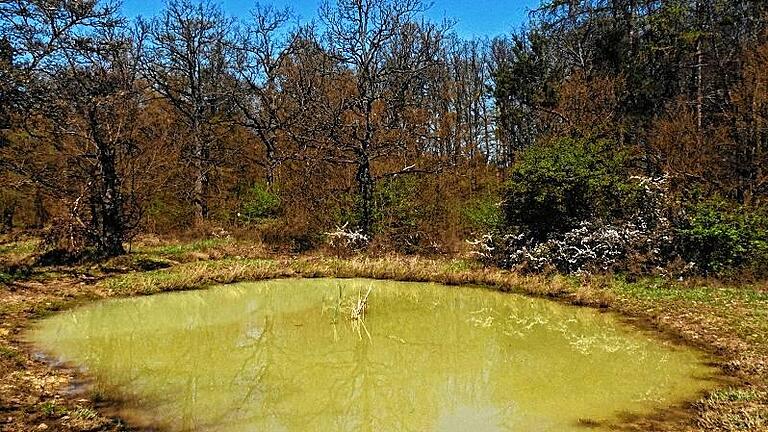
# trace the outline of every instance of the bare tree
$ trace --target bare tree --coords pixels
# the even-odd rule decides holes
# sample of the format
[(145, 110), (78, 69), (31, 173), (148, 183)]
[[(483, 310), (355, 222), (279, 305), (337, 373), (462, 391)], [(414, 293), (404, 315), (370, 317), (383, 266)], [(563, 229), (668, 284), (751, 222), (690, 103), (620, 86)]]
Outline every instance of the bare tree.
[[(326, 29), (323, 39), (323, 50), (335, 62), (332, 68), (317, 72), (325, 78), (328, 91), (319, 99), (312, 101), (309, 109), (315, 120), (315, 133), (322, 131), (321, 135), (307, 141), (307, 145), (320, 148), (323, 159), (333, 163), (354, 166), (358, 197), (358, 227), (366, 236), (373, 232), (374, 187), (377, 178), (420, 171), (413, 163), (414, 153), (409, 154), (427, 126), (414, 113), (420, 109), (431, 68), (437, 64), (438, 47), (448, 27), (419, 21), (425, 6), (418, 0), (340, 0), (333, 4), (325, 3), (321, 8), (320, 15)], [(400, 160), (403, 168), (396, 171), (374, 172), (374, 162), (387, 158)]]
[[(136, 99), (136, 58), (131, 37), (123, 28), (123, 20), (117, 13), (117, 4), (92, 2), (52, 2), (34, 1), (0, 1), (0, 27), (3, 31), (0, 68), (3, 98), (0, 102), (3, 132), (24, 132), (4, 141), (0, 153), (0, 165), (17, 175), (21, 183), (34, 185), (36, 213), (44, 220), (41, 189), (69, 203), (69, 211), (78, 226), (73, 229), (84, 234), (84, 243), (76, 246), (92, 247), (100, 256), (114, 256), (124, 252), (123, 241), (136, 220), (130, 220), (123, 188), (123, 173), (120, 166), (124, 158), (136, 151), (131, 132), (139, 105)], [(67, 230), (75, 226), (68, 224), (56, 228)]]
[(87, 245), (94, 247), (100, 256), (116, 256), (124, 253), (123, 243), (131, 229), (136, 227), (141, 213), (132, 200), (131, 161), (140, 154), (139, 135), (137, 120), (143, 105), (144, 92), (140, 85), (138, 64), (141, 37), (116, 28), (103, 30), (92, 38), (93, 44), (89, 49), (82, 48), (80, 52), (68, 55), (66, 64), (61, 65), (56, 80), (49, 83), (56, 97), (48, 102), (48, 112), (54, 116), (46, 136), (52, 137), (54, 147), (66, 155), (66, 166), (62, 168), (68, 188), (66, 198), (73, 201), (71, 214), (86, 236)]
[(114, 28), (121, 21), (117, 13), (118, 3), (111, 1), (101, 2), (87, 1), (83, 2), (69, 1), (52, 2), (44, 0), (0, 0), (0, 168), (27, 178), (38, 188), (56, 186), (47, 182), (50, 172), (43, 166), (35, 166), (29, 162), (28, 154), (20, 154), (4, 147), (9, 145), (9, 133), (23, 129), (28, 129), (50, 95), (48, 88), (48, 80), (54, 77), (58, 67), (67, 56), (77, 52), (87, 45), (94, 30)]
[(441, 65), (433, 77), (434, 87), (428, 102), (434, 120), (435, 142), (430, 150), (455, 165), (466, 157), (471, 159), (481, 155), (488, 161), (495, 156), (496, 150), (492, 149), (494, 129), (492, 123), (493, 100), (489, 91), (490, 81), (489, 41), (474, 40), (466, 41), (452, 34), (443, 45), (440, 53)]
[(292, 36), (286, 32), (286, 25), (291, 16), (288, 10), (278, 10), (271, 7), (257, 4), (251, 12), (250, 20), (245, 23), (234, 45), (235, 59), (233, 66), (233, 74), (238, 80), (238, 91), (234, 101), (242, 115), (242, 125), (252, 132), (264, 146), (265, 160), (263, 164), (267, 186), (271, 188), (274, 181), (275, 171), (282, 158), (278, 149), (278, 133), (287, 129), (300, 120), (299, 110), (291, 110), (281, 85), (282, 69), (290, 53)]
[(0, 88), (3, 96), (0, 100), (0, 131), (12, 129), (11, 118), (21, 121), (31, 114), (34, 107), (46, 94), (44, 86), (40, 85), (40, 78), (50, 77), (56, 65), (60, 64), (67, 55), (77, 51), (89, 40), (89, 33), (96, 29), (112, 28), (119, 22), (116, 3), (76, 2), (65, 1), (52, 3), (44, 0), (0, 0)]
[(189, 153), (195, 176), (192, 196), (197, 222), (206, 219), (209, 213), (208, 198), (211, 176), (215, 168), (210, 149), (216, 140), (212, 127), (224, 117), (222, 111), (228, 104), (231, 78), (226, 74), (230, 59), (228, 50), (232, 27), (232, 20), (226, 16), (216, 4), (209, 1), (194, 3), (189, 0), (171, 0), (158, 18), (148, 24), (149, 38), (146, 48), (145, 74), (157, 92), (167, 99), (182, 118), (189, 129)]

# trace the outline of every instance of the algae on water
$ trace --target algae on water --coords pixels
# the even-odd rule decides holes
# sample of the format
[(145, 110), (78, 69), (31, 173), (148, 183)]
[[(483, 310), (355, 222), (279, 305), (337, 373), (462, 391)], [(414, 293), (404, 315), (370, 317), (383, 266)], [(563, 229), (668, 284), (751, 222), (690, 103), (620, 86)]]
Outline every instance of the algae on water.
[[(59, 358), (87, 368), (99, 391), (126, 399), (125, 408), (139, 417), (175, 431), (304, 431), (308, 430), (359, 431), (407, 430), (420, 431), (555, 431), (582, 430), (581, 422), (610, 421), (627, 412), (641, 414), (692, 398), (709, 383), (704, 379), (712, 373), (696, 352), (667, 345), (618, 323), (610, 314), (481, 289), (449, 287), (431, 284), (359, 280), (310, 279), (268, 281), (219, 287), (208, 290), (105, 301), (43, 320), (31, 336), (37, 345)], [(366, 292), (362, 333), (358, 321), (339, 311), (346, 304), (355, 307)]]

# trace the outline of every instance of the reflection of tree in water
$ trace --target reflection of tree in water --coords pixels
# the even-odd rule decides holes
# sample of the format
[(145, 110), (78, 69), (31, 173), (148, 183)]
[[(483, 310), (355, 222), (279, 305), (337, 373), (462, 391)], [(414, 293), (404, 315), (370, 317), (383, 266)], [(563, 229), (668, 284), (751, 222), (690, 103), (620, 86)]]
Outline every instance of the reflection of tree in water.
[(608, 322), (605, 317), (590, 310), (582, 310), (544, 303), (520, 302), (512, 305), (508, 303), (492, 307), (486, 306), (468, 313), (468, 322), (477, 328), (499, 327), (504, 334), (513, 338), (526, 339), (543, 330), (547, 332), (561, 334), (575, 350), (584, 355), (588, 355), (598, 350), (614, 353), (621, 351), (644, 356), (644, 346), (653, 341), (645, 342), (637, 338), (628, 338), (625, 331)]
[[(440, 351), (445, 342), (451, 342), (456, 332), (444, 331), (430, 318), (423, 319), (421, 323), (414, 322), (412, 315), (393, 311), (386, 303), (378, 302), (373, 305), (368, 325), (373, 335), (372, 340), (358, 337), (349, 323), (339, 322), (341, 337), (335, 342), (323, 332), (327, 331), (327, 320), (316, 321), (310, 315), (308, 328), (320, 330), (303, 332), (290, 345), (295, 351), (286, 357), (297, 359), (293, 369), (298, 371), (287, 385), (301, 388), (310, 387), (304, 392), (289, 392), (289, 398), (281, 398), (274, 402), (285, 407), (284, 425), (290, 430), (305, 430), (308, 424), (339, 430), (423, 430), (431, 427), (438, 415), (442, 395), (453, 395), (456, 391), (446, 391), (446, 385), (439, 385), (441, 381), (470, 382), (469, 376), (473, 369), (456, 364), (460, 356), (449, 356), (435, 364), (434, 354)], [(298, 417), (295, 412), (295, 406), (318, 407)], [(409, 326), (419, 327), (404, 334), (402, 323), (408, 318)], [(269, 380), (269, 384), (286, 380), (282, 376)], [(313, 352), (302, 351), (301, 347), (312, 346)], [(459, 352), (462, 345), (454, 344)], [(448, 336), (449, 341), (439, 339)]]
[[(334, 321), (324, 310), (323, 301), (338, 295), (337, 281), (276, 281), (268, 283), (110, 303), (62, 316), (56, 325), (61, 351), (95, 368), (105, 386), (129, 388), (140, 404), (172, 425), (203, 430), (435, 430), (525, 430), (535, 426), (540, 429), (562, 430), (579, 418), (606, 416), (641, 400), (664, 400), (675, 381), (671, 377), (690, 374), (689, 357), (669, 352), (637, 335), (628, 335), (608, 316), (547, 302), (483, 291), (410, 284), (376, 282), (365, 323), (372, 337), (359, 337), (346, 317)], [(354, 296), (366, 281), (343, 281), (345, 293)]]

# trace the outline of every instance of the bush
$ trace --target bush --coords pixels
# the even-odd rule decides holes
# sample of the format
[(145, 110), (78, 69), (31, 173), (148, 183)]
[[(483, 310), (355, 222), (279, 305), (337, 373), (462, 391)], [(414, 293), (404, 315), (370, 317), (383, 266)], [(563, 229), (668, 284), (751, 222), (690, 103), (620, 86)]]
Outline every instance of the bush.
[(239, 219), (247, 224), (255, 223), (263, 219), (274, 217), (278, 214), (281, 202), (279, 196), (268, 189), (267, 186), (261, 183), (255, 183), (245, 191), (242, 196), (239, 214)]
[(337, 227), (334, 231), (330, 231), (325, 233), (326, 242), (335, 255), (339, 256), (343, 256), (353, 252), (360, 251), (368, 245), (370, 238), (362, 233), (359, 229), (357, 230), (349, 228), (347, 223), (345, 225)]
[(494, 232), (503, 227), (504, 216), (500, 202), (500, 198), (493, 196), (484, 196), (486, 197), (476, 198), (469, 201), (462, 210), (462, 214), (469, 228), (477, 232)]
[(749, 270), (761, 275), (768, 275), (768, 215), (765, 209), (759, 210), (731, 205), (722, 200), (710, 200), (692, 206), (678, 230), (679, 243), (683, 258), (694, 263), (699, 271), (708, 274), (722, 276), (737, 270)]
[(391, 250), (406, 254), (421, 252), (427, 235), (422, 231), (422, 224), (425, 220), (425, 210), (419, 199), (420, 188), (419, 177), (406, 175), (384, 178), (376, 183), (373, 195), (372, 221), (372, 235), (363, 235), (359, 225), (362, 218), (360, 197), (356, 193), (340, 194), (341, 205), (334, 218), (336, 228), (324, 233), (327, 242), (336, 253), (341, 253), (340, 247), (349, 251), (357, 251), (368, 246), (385, 250)]
[(642, 218), (611, 225), (599, 220), (584, 221), (577, 227), (564, 233), (556, 235), (545, 241), (538, 241), (520, 234), (516, 235), (489, 234), (471, 244), (475, 246), (475, 253), (486, 261), (494, 263), (503, 267), (533, 272), (553, 270), (563, 273), (571, 273), (575, 274), (633, 269), (645, 272), (666, 263), (670, 255), (672, 237), (668, 235), (668, 229), (659, 224), (653, 230)]
[(665, 264), (673, 256), (674, 244), (674, 231), (668, 215), (668, 198), (665, 178), (628, 177), (625, 182), (633, 191), (635, 202), (631, 208), (633, 213), (625, 217), (607, 221), (600, 218), (593, 218), (580, 221), (577, 226), (562, 232), (549, 231), (544, 240), (514, 226), (507, 232), (492, 232), (471, 243), (475, 248), (475, 253), (485, 260), (504, 267), (537, 272), (552, 270), (567, 273), (599, 272), (628, 269), (638, 272), (647, 272)]
[(668, 252), (671, 248), (670, 238), (665, 229), (650, 229), (643, 219), (638, 218), (618, 224), (605, 223), (599, 220), (584, 221), (576, 228), (541, 243), (531, 243), (512, 248), (508, 256), (508, 266), (520, 266), (527, 270), (538, 271), (553, 269), (563, 273), (572, 273), (576, 274), (622, 270), (633, 268), (646, 272), (651, 268), (664, 264), (669, 256)]
[(167, 232), (175, 230), (182, 230), (187, 229), (191, 226), (194, 219), (194, 210), (192, 206), (185, 202), (180, 201), (177, 197), (166, 194), (162, 194), (154, 197), (148, 204), (146, 208), (146, 217), (145, 225), (147, 230), (151, 232)]
[(637, 182), (630, 181), (626, 168), (628, 155), (617, 150), (615, 144), (606, 140), (578, 140), (564, 138), (551, 143), (535, 145), (525, 150), (511, 171), (511, 177), (505, 185), (505, 200), (504, 211), (507, 227), (542, 242), (554, 234), (562, 234), (578, 227), (583, 221), (599, 219), (609, 222), (627, 217), (637, 211), (642, 191)]
[(423, 210), (418, 201), (419, 187), (418, 178), (414, 176), (401, 176), (388, 178), (377, 183), (374, 195), (374, 232), (384, 237), (393, 249), (399, 252), (409, 254), (419, 252), (426, 235), (421, 229), (421, 224), (424, 219)]

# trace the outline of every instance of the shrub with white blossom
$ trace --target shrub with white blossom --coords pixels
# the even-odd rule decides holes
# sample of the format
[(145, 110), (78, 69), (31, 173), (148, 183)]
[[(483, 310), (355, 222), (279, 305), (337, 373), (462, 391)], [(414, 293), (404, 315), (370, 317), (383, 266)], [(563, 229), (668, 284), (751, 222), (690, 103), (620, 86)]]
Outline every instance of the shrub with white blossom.
[(356, 230), (349, 228), (347, 223), (337, 228), (333, 231), (325, 233), (328, 245), (332, 247), (340, 249), (355, 250), (361, 249), (367, 245), (370, 239), (359, 229)]
[(581, 273), (597, 271), (608, 271), (621, 267), (626, 267), (629, 262), (647, 267), (661, 266), (669, 257), (673, 247), (674, 231), (667, 213), (666, 179), (633, 177), (632, 181), (637, 183), (642, 189), (643, 198), (633, 216), (624, 220), (607, 221), (597, 218), (581, 221), (576, 227), (561, 233), (551, 233), (545, 240), (537, 240), (535, 236), (523, 232), (514, 234), (490, 233), (470, 242), (476, 255), (486, 261), (490, 261), (507, 268), (515, 268), (537, 272), (551, 269), (567, 273)]

